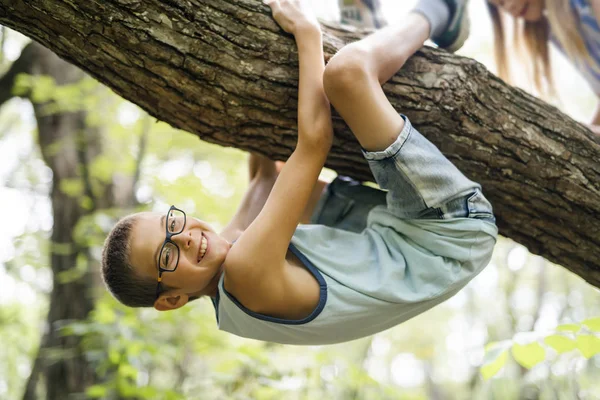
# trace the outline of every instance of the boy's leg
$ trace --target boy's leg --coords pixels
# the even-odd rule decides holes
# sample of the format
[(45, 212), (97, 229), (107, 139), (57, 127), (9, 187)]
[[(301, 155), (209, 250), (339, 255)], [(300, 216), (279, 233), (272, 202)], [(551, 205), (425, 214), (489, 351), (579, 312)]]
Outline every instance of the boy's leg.
[(310, 223), (318, 224), (358, 233), (363, 231), (367, 227), (368, 216), (371, 210), (375, 207), (381, 205), (386, 206), (386, 192), (362, 184), (358, 181), (346, 176), (338, 176), (335, 180), (328, 185), (322, 194), (316, 206), (310, 219)]
[(421, 48), (430, 35), (430, 23), (422, 14), (412, 13), (407, 15), (402, 25), (396, 26), (389, 26), (376, 32), (357, 42), (345, 46), (329, 62), (324, 73), (324, 86), (328, 97), (333, 106), (344, 119), (364, 149), (368, 151), (379, 151), (385, 149), (396, 140), (404, 125), (403, 119), (391, 105), (382, 89), (381, 85), (391, 78), (417, 50)]
[[(346, 46), (331, 59), (324, 73), (324, 83), (327, 94), (331, 102), (348, 124), (364, 148), (370, 151), (382, 150), (394, 141), (403, 126), (402, 119), (390, 104), (380, 86), (392, 77), (433, 33), (435, 38), (444, 37), (446, 42), (452, 42), (460, 39), (459, 32), (464, 31), (462, 26), (467, 25), (465, 9), (468, 0), (421, 0), (413, 13), (408, 14), (402, 24), (384, 28), (359, 41)], [(446, 10), (445, 14), (439, 10)]]
[[(388, 191), (388, 206), (405, 218), (431, 218), (433, 214), (440, 218), (464, 216), (466, 196), (475, 196), (481, 187), (468, 179), (440, 153), (438, 149), (415, 130), (407, 119), (397, 113), (384, 94), (381, 85), (397, 72), (409, 57), (421, 47), (432, 31), (431, 22), (421, 13), (410, 13), (401, 26), (389, 26), (355, 43), (348, 45), (332, 58), (325, 71), (324, 84), (326, 92), (332, 104), (344, 119), (366, 151), (366, 156), (380, 186)], [(484, 216), (491, 216), (491, 208), (484, 197), (480, 209)]]

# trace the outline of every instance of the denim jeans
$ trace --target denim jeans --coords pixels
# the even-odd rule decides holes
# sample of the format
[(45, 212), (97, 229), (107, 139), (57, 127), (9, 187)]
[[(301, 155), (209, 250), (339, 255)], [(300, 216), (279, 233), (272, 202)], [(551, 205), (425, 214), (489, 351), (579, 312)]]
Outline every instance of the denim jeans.
[(384, 205), (395, 215), (404, 219), (446, 219), (463, 217), (481, 219), (495, 223), (492, 206), (482, 193), (480, 185), (468, 179), (430, 142), (413, 127), (407, 117), (403, 116), (405, 125), (395, 142), (383, 151), (375, 152), (362, 151), (381, 190), (366, 186), (348, 177), (339, 176), (328, 186), (321, 198), (313, 214), (311, 222), (330, 226), (350, 231), (360, 232), (365, 228), (369, 211), (375, 206)]

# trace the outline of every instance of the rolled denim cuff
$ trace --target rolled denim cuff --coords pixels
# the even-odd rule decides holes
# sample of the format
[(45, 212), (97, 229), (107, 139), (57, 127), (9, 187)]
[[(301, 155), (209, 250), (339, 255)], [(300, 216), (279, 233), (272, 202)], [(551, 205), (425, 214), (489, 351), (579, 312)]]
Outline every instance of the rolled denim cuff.
[(371, 152), (362, 149), (364, 156), (367, 160), (372, 160), (374, 161), (386, 159), (392, 157), (398, 153), (408, 138), (412, 129), (412, 126), (408, 118), (404, 115), (400, 114), (404, 121), (404, 127), (394, 142), (384, 150)]

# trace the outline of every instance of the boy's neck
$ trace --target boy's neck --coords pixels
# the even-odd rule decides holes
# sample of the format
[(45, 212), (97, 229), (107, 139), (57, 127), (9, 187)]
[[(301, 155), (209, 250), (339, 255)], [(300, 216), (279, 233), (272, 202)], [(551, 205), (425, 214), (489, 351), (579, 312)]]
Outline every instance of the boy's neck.
[(223, 266), (224, 265), (221, 265), (218, 271), (213, 278), (209, 283), (199, 294), (201, 296), (208, 296), (212, 298), (215, 298), (218, 292), (218, 284), (221, 277), (224, 271)]

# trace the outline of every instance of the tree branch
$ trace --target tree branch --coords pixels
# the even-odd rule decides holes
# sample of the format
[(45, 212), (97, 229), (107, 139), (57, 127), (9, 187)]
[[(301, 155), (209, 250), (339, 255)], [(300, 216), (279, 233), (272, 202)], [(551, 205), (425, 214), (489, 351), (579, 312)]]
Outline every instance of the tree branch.
[[(144, 108), (148, 113), (177, 127), (196, 134), (206, 141), (258, 152), (277, 160), (286, 159), (296, 145), (296, 129), (298, 62), (293, 39), (279, 29), (260, 0), (107, 0), (103, 1), (17, 0), (0, 0), (0, 22), (40, 41), (64, 58), (83, 68), (122, 96)], [(479, 182), (494, 205), (501, 233), (527, 246), (530, 250), (566, 267), (600, 288), (600, 138), (556, 109), (518, 89), (508, 86), (475, 61), (424, 47), (384, 88), (392, 104), (401, 111), (469, 177)], [(341, 173), (361, 179), (372, 179), (357, 142), (339, 117), (334, 117), (336, 138), (327, 166)], [(333, 27), (324, 27), (324, 43), (327, 57), (362, 34)]]

